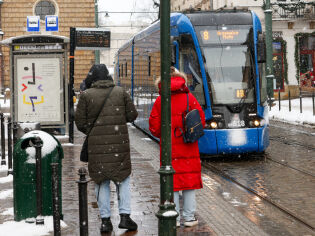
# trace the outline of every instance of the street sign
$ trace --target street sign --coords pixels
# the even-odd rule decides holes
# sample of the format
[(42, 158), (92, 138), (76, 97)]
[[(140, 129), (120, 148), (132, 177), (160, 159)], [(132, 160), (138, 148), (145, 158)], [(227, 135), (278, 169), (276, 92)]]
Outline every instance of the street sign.
[(76, 49), (80, 50), (93, 50), (106, 49), (110, 48), (110, 31), (102, 29), (96, 28), (76, 28), (75, 43)]
[(46, 15), (45, 20), (46, 31), (58, 31), (58, 16), (52, 15), (48, 16), (47, 17)]
[(40, 17), (38, 16), (27, 16), (27, 32), (39, 32), (40, 26), (40, 21), (39, 23)]

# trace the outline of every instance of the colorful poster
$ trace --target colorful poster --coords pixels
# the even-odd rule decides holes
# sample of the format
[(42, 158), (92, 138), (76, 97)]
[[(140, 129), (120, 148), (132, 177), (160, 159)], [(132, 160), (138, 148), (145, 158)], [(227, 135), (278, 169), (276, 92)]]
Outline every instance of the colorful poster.
[(63, 122), (63, 116), (61, 112), (63, 109), (63, 105), (62, 100), (64, 91), (61, 80), (61, 57), (54, 57), (50, 58), (44, 57), (18, 57), (16, 60), (15, 95), (18, 95), (15, 98), (15, 105), (18, 122), (39, 122), (45, 124), (54, 124)]

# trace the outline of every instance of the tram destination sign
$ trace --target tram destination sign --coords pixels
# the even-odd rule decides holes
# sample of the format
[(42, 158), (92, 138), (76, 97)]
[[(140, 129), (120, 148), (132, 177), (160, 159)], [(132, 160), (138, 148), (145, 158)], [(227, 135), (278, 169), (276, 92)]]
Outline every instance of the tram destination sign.
[(75, 41), (76, 49), (80, 50), (93, 50), (106, 49), (110, 48), (110, 31), (102, 29), (96, 28), (76, 28), (76, 34)]

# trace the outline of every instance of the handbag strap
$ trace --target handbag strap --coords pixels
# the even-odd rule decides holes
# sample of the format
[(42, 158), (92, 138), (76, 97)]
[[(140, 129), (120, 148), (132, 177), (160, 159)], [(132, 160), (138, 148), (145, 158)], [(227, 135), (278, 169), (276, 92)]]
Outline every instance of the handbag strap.
[(187, 104), (186, 115), (189, 111), (189, 97), (188, 93), (186, 93), (187, 97)]
[(96, 117), (93, 122), (91, 127), (87, 135), (88, 136), (93, 128), (95, 123), (99, 116), (105, 104), (107, 99), (112, 91), (114, 87), (115, 86), (111, 87), (109, 93), (106, 95), (100, 110), (99, 111), (98, 115)]

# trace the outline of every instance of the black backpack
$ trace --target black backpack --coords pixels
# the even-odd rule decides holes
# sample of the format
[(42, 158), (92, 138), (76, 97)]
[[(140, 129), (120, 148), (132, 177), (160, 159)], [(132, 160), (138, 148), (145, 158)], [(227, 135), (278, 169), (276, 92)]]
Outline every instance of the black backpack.
[[(175, 128), (174, 133), (175, 137), (178, 137), (183, 136), (184, 142), (187, 143), (193, 143), (197, 141), (198, 139), (204, 135), (204, 131), (199, 112), (199, 110), (195, 109), (189, 111), (189, 96), (187, 92), (187, 107), (186, 111), (182, 114), (182, 118), (184, 130), (184, 132), (181, 128), (177, 127)], [(181, 135), (180, 136), (176, 136), (176, 130), (179, 129), (181, 133)]]

